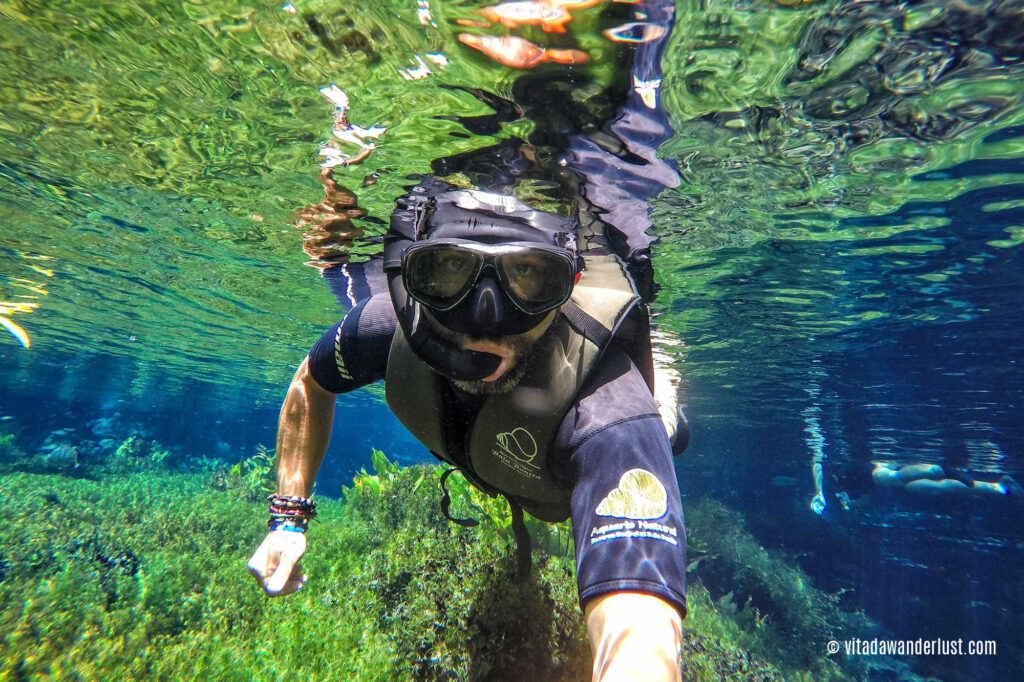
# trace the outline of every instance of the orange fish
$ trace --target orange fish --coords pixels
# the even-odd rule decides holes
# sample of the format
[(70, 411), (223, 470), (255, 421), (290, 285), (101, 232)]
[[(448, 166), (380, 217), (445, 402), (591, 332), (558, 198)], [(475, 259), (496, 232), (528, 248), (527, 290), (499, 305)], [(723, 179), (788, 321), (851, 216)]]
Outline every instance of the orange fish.
[(455, 23), (461, 26), (467, 27), (482, 28), (486, 28), (491, 26), (490, 22), (482, 21), (476, 21), (469, 19), (465, 19), (461, 18), (455, 20)]
[(458, 37), (461, 42), (481, 52), (504, 65), (514, 68), (527, 69), (544, 62), (571, 64), (583, 63), (589, 60), (589, 55), (578, 50), (544, 49), (523, 38), (515, 36), (503, 36), (503, 37), (462, 33)]
[(571, 21), (572, 17), (564, 7), (554, 7), (545, 2), (529, 0), (506, 2), (484, 8), (478, 12), (491, 21), (500, 23), (511, 29), (515, 29), (521, 25), (540, 25), (544, 32), (565, 33), (564, 24)]

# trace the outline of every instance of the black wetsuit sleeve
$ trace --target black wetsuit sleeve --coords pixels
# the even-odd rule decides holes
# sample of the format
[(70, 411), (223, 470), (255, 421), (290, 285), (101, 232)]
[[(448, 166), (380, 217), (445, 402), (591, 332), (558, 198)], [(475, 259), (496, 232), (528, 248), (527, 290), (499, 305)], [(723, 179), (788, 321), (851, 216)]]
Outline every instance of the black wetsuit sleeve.
[(612, 354), (601, 361), (602, 367), (564, 423), (559, 439), (565, 446), (564, 471), (572, 488), (571, 513), (576, 550), (578, 591), (581, 607), (595, 597), (618, 591), (646, 592), (667, 601), (685, 615), (686, 541), (681, 499), (666, 431), (642, 376), (623, 354)]
[(577, 479), (571, 502), (577, 561), (577, 579), (581, 608), (591, 599), (612, 592), (631, 591), (651, 594), (671, 603), (685, 616), (685, 532), (679, 491), (674, 472), (669, 444), (660, 418), (652, 416), (610, 426), (586, 441), (574, 453), (571, 460)]
[(335, 393), (348, 392), (384, 378), (390, 346), (398, 322), (390, 298), (385, 294), (378, 294), (361, 302), (354, 307), (315, 344), (309, 355), (309, 372), (317, 383), (326, 390)]

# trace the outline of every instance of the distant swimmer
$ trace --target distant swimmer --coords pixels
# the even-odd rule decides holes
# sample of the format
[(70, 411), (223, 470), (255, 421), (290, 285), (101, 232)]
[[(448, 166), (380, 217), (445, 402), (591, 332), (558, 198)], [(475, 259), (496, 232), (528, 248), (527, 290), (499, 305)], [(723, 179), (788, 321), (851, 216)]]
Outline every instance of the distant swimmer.
[[(849, 462), (831, 466), (825, 479), (827, 486), (844, 510), (859, 506), (870, 500), (870, 496), (876, 489), (900, 490), (919, 495), (966, 497), (975, 496), (995, 499), (1002, 498), (1015, 498), (1024, 499), (1024, 489), (1012, 476), (1004, 475), (993, 481), (980, 480), (961, 468), (929, 463), (916, 463), (899, 466), (887, 461)], [(825, 499), (825, 485), (818, 480), (816, 499)]]
[(873, 462), (872, 479), (876, 486), (886, 488), (901, 488), (909, 492), (928, 494), (974, 494), (988, 496), (1024, 496), (1024, 490), (1017, 481), (1008, 475), (1004, 475), (997, 481), (982, 481), (974, 478), (962, 469), (922, 463), (906, 465), (897, 468), (887, 462)]

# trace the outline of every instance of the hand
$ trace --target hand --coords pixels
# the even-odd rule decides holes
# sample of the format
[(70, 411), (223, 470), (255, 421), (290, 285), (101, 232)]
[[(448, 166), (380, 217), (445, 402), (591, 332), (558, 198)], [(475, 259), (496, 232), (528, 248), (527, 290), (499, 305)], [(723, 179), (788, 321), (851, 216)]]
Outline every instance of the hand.
[(307, 578), (299, 563), (306, 549), (306, 538), (303, 533), (290, 531), (277, 530), (270, 532), (250, 559), (247, 565), (248, 570), (257, 580), (268, 596), (272, 597), (290, 594), (301, 589)]

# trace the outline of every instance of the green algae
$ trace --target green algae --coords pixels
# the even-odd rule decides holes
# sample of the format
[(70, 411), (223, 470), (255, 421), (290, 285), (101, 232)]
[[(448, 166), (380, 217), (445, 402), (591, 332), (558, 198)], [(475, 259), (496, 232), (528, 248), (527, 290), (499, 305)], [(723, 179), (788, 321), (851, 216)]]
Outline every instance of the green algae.
[[(438, 508), (441, 466), (399, 467), (377, 451), (373, 473), (359, 473), (340, 501), (322, 497), (303, 566), (310, 579), (298, 594), (268, 600), (245, 570), (245, 561), (264, 536), (264, 509), (244, 486), (217, 490), (206, 473), (140, 472), (106, 474), (102, 480), (25, 472), (6, 464), (0, 501), (11, 512), (0, 557), (0, 626), (6, 634), (0, 652), (0, 681), (34, 678), (280, 679), (297, 675), (319, 679), (588, 680), (591, 656), (577, 602), (572, 551), (561, 540), (535, 542), (532, 578), (517, 584), (507, 505), (469, 488), (459, 477), (450, 478), (454, 510), (475, 516), (481, 524), (471, 529), (449, 524)], [(760, 548), (742, 529), (738, 516), (712, 503), (693, 506), (688, 531), (698, 542), (700, 560), (692, 572), (683, 650), (686, 679), (829, 679), (852, 675), (821, 655), (818, 638), (850, 622), (791, 565)], [(735, 584), (735, 591), (715, 598), (703, 582)], [(751, 605), (756, 585), (770, 597)], [(530, 520), (535, 538), (542, 523)]]

